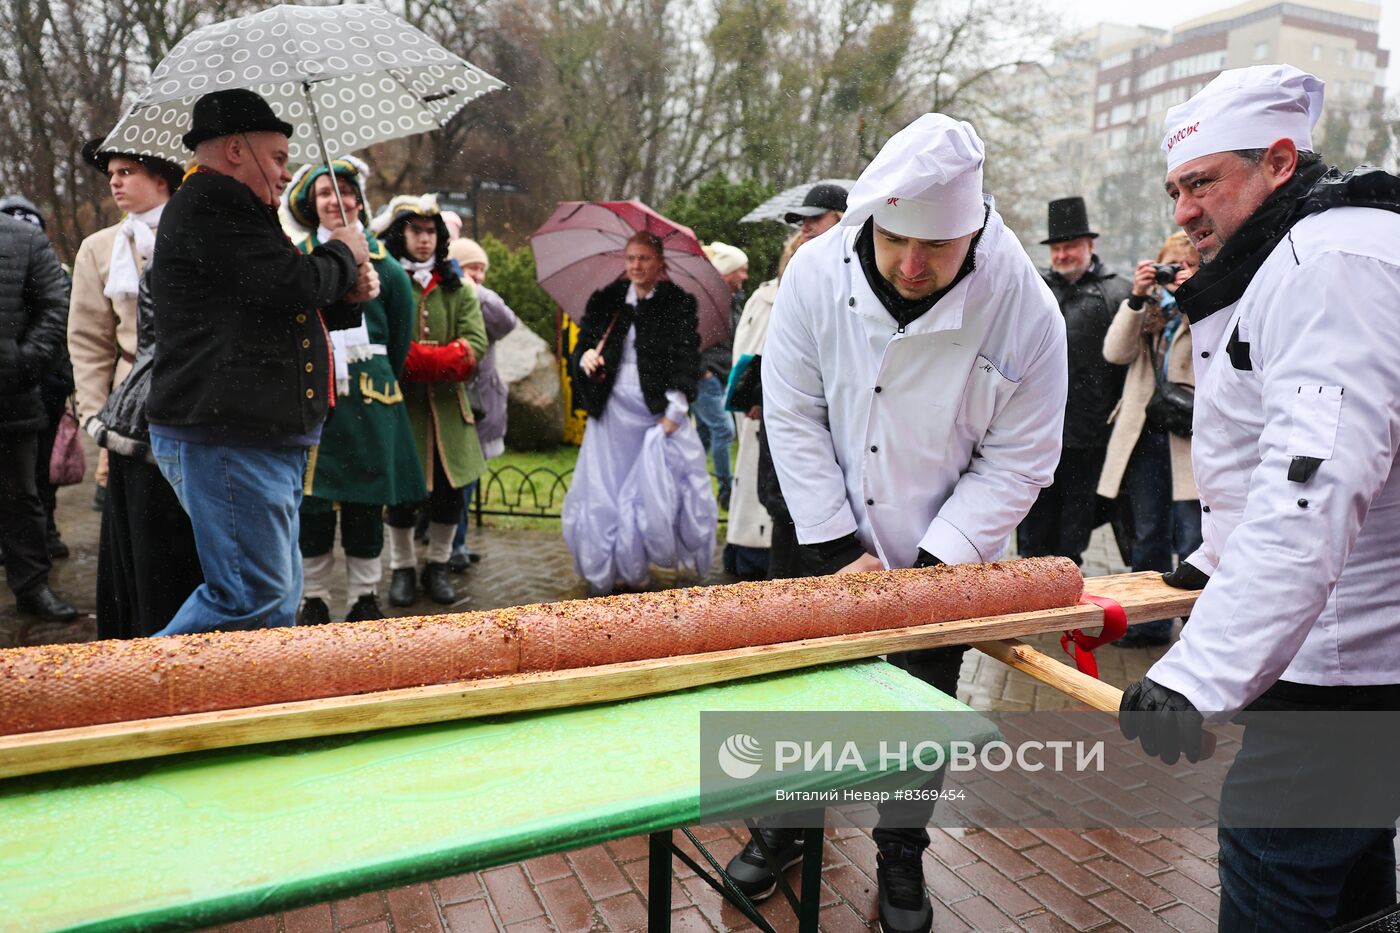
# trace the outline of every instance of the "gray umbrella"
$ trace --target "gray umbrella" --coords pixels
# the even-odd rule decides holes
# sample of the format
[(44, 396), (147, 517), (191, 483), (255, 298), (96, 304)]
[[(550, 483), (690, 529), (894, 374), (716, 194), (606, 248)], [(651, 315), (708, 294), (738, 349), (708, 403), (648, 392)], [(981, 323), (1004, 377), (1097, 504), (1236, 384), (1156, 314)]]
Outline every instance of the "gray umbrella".
[(820, 179), (786, 189), (765, 201), (741, 218), (739, 223), (754, 223), (766, 221), (776, 221), (783, 222), (786, 214), (801, 205), (809, 190), (818, 184), (831, 184), (839, 186), (849, 191), (855, 183), (855, 179)]
[(326, 160), (379, 142), (437, 129), (473, 100), (505, 84), (453, 54), (398, 17), (376, 7), (353, 5), (318, 7), (279, 5), (261, 12), (201, 28), (182, 39), (153, 72), (148, 87), (105, 140), (104, 146), (183, 163), (190, 157), (180, 138), (189, 128), (193, 103), (205, 93), (232, 88), (249, 88), (267, 99), (275, 113), (295, 127), (290, 143), (290, 161), (297, 163)]

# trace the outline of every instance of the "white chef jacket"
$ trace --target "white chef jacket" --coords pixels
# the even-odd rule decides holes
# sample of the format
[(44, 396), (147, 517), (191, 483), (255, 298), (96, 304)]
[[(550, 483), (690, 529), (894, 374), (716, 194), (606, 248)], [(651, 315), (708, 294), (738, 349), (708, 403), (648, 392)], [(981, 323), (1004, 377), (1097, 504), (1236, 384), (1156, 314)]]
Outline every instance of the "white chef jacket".
[[(1278, 680), (1315, 685), (1400, 684), (1400, 480), (1394, 483), (1400, 428), (1400, 215), (1376, 209), (1336, 208), (1302, 219), (1274, 249), (1237, 303), (1191, 324), (1196, 380), (1192, 460), (1203, 509), (1203, 546), (1187, 560), (1211, 576), (1178, 643), (1148, 671), (1148, 677), (1185, 695), (1200, 710), (1217, 720), (1244, 708)], [(1305, 483), (1288, 479), (1293, 457), (1320, 458), (1321, 467)], [(1238, 328), (1237, 348), (1233, 362), (1227, 347)]]
[(1059, 458), (1068, 373), (1064, 321), (1047, 286), (995, 210), (991, 210), (976, 249), (975, 269), (909, 326), (900, 328), (867, 282), (854, 246), (860, 227), (838, 226), (803, 246), (790, 262), (777, 294), (763, 359), (764, 423), (775, 465), (800, 543), (819, 543), (852, 534), (888, 568), (912, 566), (920, 548), (950, 564), (997, 559), (1042, 487), (1049, 485)]

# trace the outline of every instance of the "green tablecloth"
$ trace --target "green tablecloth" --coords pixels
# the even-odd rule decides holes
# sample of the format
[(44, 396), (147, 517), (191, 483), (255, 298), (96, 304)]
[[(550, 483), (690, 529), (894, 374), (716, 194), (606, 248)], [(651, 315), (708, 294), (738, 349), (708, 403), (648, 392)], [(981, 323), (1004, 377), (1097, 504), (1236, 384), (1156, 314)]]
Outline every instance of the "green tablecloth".
[(967, 710), (965, 706), (881, 661), (866, 661), (717, 685), (611, 704), (214, 751), (0, 781), (0, 930), (123, 929), (211, 924), (366, 891), (467, 871), (631, 834), (687, 825), (698, 818), (700, 712), (708, 710)]

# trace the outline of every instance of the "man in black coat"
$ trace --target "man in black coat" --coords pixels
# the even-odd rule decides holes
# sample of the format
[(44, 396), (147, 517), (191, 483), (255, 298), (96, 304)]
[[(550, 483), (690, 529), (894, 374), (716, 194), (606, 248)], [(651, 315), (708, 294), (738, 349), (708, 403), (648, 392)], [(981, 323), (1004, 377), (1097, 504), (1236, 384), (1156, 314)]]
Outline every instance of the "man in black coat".
[(46, 546), (46, 514), (36, 486), (35, 474), (39, 437), (48, 425), (39, 385), (59, 359), (65, 343), (68, 300), (68, 281), (41, 227), (0, 214), (0, 541), (6, 557), (6, 576), (19, 610), (51, 622), (70, 622), (77, 616), (76, 610), (54, 594), (48, 584), (50, 562)]
[(1044, 488), (1018, 529), (1017, 542), (1019, 556), (1065, 556), (1080, 564), (1095, 524), (1096, 490), (1110, 435), (1109, 417), (1121, 397), (1126, 368), (1106, 362), (1103, 353), (1104, 338), (1116, 312), (1131, 290), (1131, 282), (1106, 269), (1092, 248), (1098, 233), (1090, 231), (1085, 203), (1081, 196), (1050, 201), (1047, 244), (1051, 249), (1051, 269), (1041, 272), (1065, 316), (1068, 350), (1069, 382), (1061, 458), (1051, 486)]
[(191, 520), (206, 582), (196, 589), (161, 634), (293, 625), (302, 587), (297, 518), (306, 459), (334, 402), (334, 375), (326, 331), (359, 325), (359, 302), (376, 296), (379, 288), (363, 234), (353, 227), (334, 231), (331, 240), (307, 256), (293, 247), (280, 227), (275, 210), (290, 176), (286, 170), (291, 126), (276, 117), (265, 100), (248, 90), (227, 90), (204, 95), (194, 106), (191, 130), (183, 138), (199, 166), (165, 207), (149, 271), (155, 339), (148, 417), (152, 453)]

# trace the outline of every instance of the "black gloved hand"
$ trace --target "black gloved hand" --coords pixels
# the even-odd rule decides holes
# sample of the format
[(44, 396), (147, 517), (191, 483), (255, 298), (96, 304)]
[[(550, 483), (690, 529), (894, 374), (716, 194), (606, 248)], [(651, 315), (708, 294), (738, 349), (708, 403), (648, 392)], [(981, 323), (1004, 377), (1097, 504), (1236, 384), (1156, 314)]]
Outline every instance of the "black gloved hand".
[(913, 566), (916, 568), (924, 568), (940, 566), (944, 564), (942, 560), (921, 548), (920, 547), (916, 561)]
[(1162, 575), (1163, 582), (1172, 587), (1189, 590), (1202, 590), (1209, 581), (1209, 576), (1186, 561), (1182, 561), (1175, 569)]
[(1147, 754), (1157, 756), (1167, 765), (1175, 764), (1182, 753), (1192, 764), (1201, 760), (1203, 716), (1184, 695), (1144, 677), (1126, 688), (1120, 703), (1119, 731), (1129, 740), (1138, 739)]

